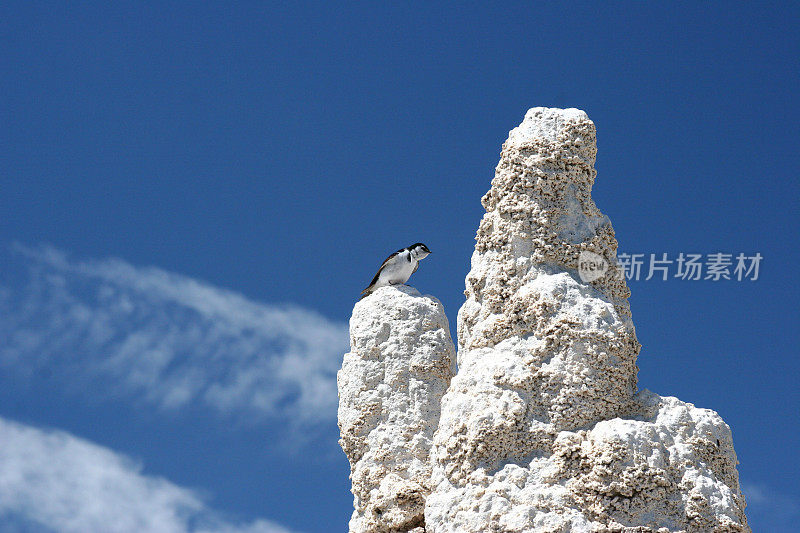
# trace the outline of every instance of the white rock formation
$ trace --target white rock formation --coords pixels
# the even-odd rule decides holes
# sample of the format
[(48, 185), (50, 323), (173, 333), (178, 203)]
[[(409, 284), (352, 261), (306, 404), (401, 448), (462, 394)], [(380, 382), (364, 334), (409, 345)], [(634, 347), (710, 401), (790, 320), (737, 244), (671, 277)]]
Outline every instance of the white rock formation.
[[(482, 200), (486, 212), (479, 226), (462, 308), (458, 317), (458, 374), (450, 381), (452, 351), (442, 306), (408, 288), (386, 288), (357, 304), (351, 321), (351, 349), (339, 374), (341, 443), (351, 462), (355, 509), (350, 531), (425, 531), (429, 533), (510, 532), (748, 532), (730, 429), (715, 412), (637, 388), (636, 358), (639, 349), (628, 303), (629, 289), (615, 267), (617, 245), (613, 228), (591, 200), (596, 150), (595, 126), (582, 110), (533, 108), (505, 142), (492, 187)], [(604, 275), (580, 277), (578, 260), (588, 254), (610, 265)], [(410, 375), (408, 361), (420, 361)]]
[(637, 394), (635, 360), (639, 350), (627, 300), (629, 289), (614, 267), (592, 283), (583, 282), (578, 272), (578, 257), (588, 250), (615, 266), (617, 245), (610, 221), (598, 211), (590, 196), (595, 174), (596, 137), (593, 124), (582, 110), (533, 108), (505, 142), (492, 187), (482, 200), (486, 212), (478, 230), (471, 270), (466, 279), (466, 302), (458, 313), (459, 369), (445, 397), (432, 452), (434, 490), (426, 501), (425, 520), (427, 532), (711, 531), (748, 531), (730, 429), (716, 413), (644, 391)]
[(433, 435), (438, 423), (441, 399), (455, 371), (455, 349), (449, 333), (449, 326), (443, 307), (435, 298), (424, 296), (410, 286), (382, 287), (356, 304), (350, 323), (351, 351), (344, 356), (343, 365), (337, 376), (340, 400), (338, 415), (341, 436), (340, 443), (351, 464), (351, 476), (355, 510), (350, 521), (350, 532), (381, 532), (422, 531), (425, 498), (430, 491), (431, 467), (429, 456)]

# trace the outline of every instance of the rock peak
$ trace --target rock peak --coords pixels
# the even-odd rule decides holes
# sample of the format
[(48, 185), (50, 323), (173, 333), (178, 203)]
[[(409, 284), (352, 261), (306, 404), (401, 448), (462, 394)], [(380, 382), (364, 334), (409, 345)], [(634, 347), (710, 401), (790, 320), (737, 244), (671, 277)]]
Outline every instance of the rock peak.
[(434, 432), (438, 424), (441, 399), (455, 371), (455, 351), (443, 307), (435, 298), (422, 295), (411, 286), (382, 287), (356, 304), (350, 322), (351, 349), (344, 357), (342, 368), (338, 374), (340, 444), (350, 462), (354, 510), (350, 523), (351, 532), (391, 532), (410, 531), (424, 524), (424, 503), (431, 489), (431, 466), (429, 455)]
[[(591, 192), (596, 174), (593, 166), (596, 153), (596, 132), (594, 124), (583, 111), (535, 108), (528, 111), (522, 124), (510, 132), (509, 138), (504, 144), (491, 188), (482, 199), (486, 212), (478, 228), (471, 270), (466, 279), (466, 302), (459, 312), (458, 329), (459, 345), (462, 350), (497, 344), (508, 336), (519, 336), (535, 330), (538, 326), (531, 312), (540, 293), (525, 289), (536, 278), (563, 273), (577, 278), (581, 252), (590, 251), (604, 258), (610, 266), (616, 264), (617, 243), (612, 225), (591, 200)], [(594, 281), (589, 288), (600, 291), (604, 299), (614, 305), (616, 314), (628, 330), (628, 336), (635, 341), (627, 298), (630, 292), (622, 276), (608, 275)]]
[(584, 111), (574, 108), (561, 109), (557, 108), (536, 107), (528, 110), (521, 124), (509, 132), (509, 136), (506, 145), (522, 145), (539, 140), (539, 141), (557, 142), (565, 128), (565, 124), (572, 123), (579, 123), (589, 121), (588, 115)]

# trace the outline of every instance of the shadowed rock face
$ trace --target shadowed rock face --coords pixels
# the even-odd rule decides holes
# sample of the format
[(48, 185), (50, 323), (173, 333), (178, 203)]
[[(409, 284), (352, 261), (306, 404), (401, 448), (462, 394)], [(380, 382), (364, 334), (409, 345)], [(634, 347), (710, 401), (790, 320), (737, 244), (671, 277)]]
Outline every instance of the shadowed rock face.
[[(352, 348), (339, 375), (341, 444), (351, 461), (356, 508), (350, 531), (379, 531), (476, 532), (741, 532), (748, 531), (730, 429), (715, 412), (637, 388), (636, 359), (639, 349), (627, 299), (630, 291), (616, 269), (617, 242), (610, 222), (591, 200), (596, 150), (595, 126), (582, 110), (533, 108), (505, 142), (490, 191), (481, 199), (486, 211), (478, 230), (465, 292), (466, 300), (458, 315), (458, 374), (452, 378), (452, 350), (443, 313), (415, 305), (413, 289), (388, 288), (356, 305), (351, 323)], [(417, 358), (427, 361), (413, 379), (427, 383), (425, 402), (405, 389), (405, 379), (393, 379), (396, 362)], [(610, 265), (605, 274), (582, 279), (577, 266), (586, 253)], [(408, 411), (408, 397), (426, 406)], [(409, 454), (408, 441), (417, 445)]]
[(441, 399), (455, 371), (455, 349), (449, 333), (449, 326), (443, 307), (435, 298), (423, 296), (410, 286), (383, 287), (356, 304), (350, 323), (351, 351), (344, 356), (343, 365), (337, 376), (340, 400), (338, 415), (341, 436), (340, 443), (350, 462), (355, 509), (350, 522), (350, 532), (391, 532), (410, 531), (423, 525), (425, 499), (430, 491), (431, 468), (429, 456), (433, 435), (438, 423)]

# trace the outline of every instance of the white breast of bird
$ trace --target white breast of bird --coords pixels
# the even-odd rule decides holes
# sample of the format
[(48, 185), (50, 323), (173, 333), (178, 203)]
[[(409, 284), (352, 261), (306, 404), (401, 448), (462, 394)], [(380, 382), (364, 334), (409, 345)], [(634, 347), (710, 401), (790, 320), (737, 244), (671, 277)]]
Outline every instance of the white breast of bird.
[(403, 250), (388, 263), (383, 269), (379, 278), (386, 284), (404, 284), (410, 277), (413, 271), (417, 261), (413, 258), (408, 250)]

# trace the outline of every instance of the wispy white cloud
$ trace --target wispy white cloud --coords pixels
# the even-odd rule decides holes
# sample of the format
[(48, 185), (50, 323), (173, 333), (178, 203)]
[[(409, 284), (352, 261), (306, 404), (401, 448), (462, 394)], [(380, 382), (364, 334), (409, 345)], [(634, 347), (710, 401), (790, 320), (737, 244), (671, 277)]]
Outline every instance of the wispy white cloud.
[(235, 293), (156, 268), (139, 268), (120, 260), (76, 261), (57, 249), (15, 246), (14, 258), (25, 267), (20, 280), (0, 286), (0, 365), (7, 374), (35, 376), (43, 371), (67, 388), (92, 386), (93, 394), (123, 395), (172, 411), (196, 402), (223, 415), (244, 415), (250, 419), (282, 418), (292, 427), (312, 427), (335, 420), (337, 397), (335, 373), (348, 346), (347, 324), (334, 322), (314, 312), (300, 308), (257, 303)]
[(750, 525), (754, 531), (769, 531), (774, 533), (791, 532), (797, 531), (797, 525), (800, 520), (800, 498), (796, 495), (783, 493), (763, 484), (742, 482), (742, 490), (747, 502), (746, 512)]
[(193, 491), (176, 485), (167, 480), (143, 474), (141, 465), (125, 456), (64, 432), (38, 429), (0, 418), (0, 522), (11, 528), (0, 531), (40, 531), (44, 529), (63, 533), (80, 532), (136, 533), (143, 532), (180, 533), (289, 533), (286, 529), (270, 521), (261, 519), (250, 523), (236, 524), (208, 507), (201, 497)]

